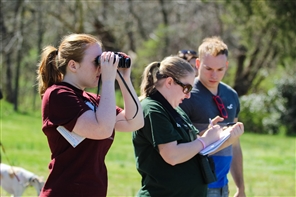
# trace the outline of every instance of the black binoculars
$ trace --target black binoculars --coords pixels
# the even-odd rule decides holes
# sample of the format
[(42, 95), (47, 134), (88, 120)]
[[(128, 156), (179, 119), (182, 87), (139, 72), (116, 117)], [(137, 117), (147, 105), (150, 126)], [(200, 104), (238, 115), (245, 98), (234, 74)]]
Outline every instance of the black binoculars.
[[(131, 64), (131, 61), (129, 57), (127, 56), (125, 56), (116, 52), (114, 53), (119, 57), (119, 61), (118, 66), (120, 68), (129, 68)], [(98, 66), (100, 66), (100, 57), (102, 56), (98, 56), (95, 60), (95, 64)], [(114, 60), (113, 64), (114, 64), (116, 60), (114, 57)]]

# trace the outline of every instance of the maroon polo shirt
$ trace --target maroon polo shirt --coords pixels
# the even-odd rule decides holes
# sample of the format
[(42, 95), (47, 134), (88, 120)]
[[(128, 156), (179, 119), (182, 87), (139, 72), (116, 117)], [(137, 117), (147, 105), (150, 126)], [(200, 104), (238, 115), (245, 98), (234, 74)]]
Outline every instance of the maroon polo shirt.
[[(42, 114), (43, 124), (42, 129), (47, 137), (48, 142), (51, 152), (51, 161), (49, 165), (50, 172), (40, 196), (41, 197), (90, 197), (95, 196), (97, 197), (106, 196), (107, 190), (107, 171), (104, 160), (109, 149), (113, 142), (115, 132), (107, 139), (100, 140), (84, 139), (79, 145), (74, 148), (56, 129), (60, 125), (65, 127), (68, 131), (72, 131), (78, 118), (85, 112), (92, 109), (85, 103), (88, 102), (98, 106), (100, 97), (98, 97), (94, 94), (83, 91), (67, 83), (63, 82), (52, 86), (47, 89), (42, 99)], [(117, 107), (117, 114), (123, 110)]]

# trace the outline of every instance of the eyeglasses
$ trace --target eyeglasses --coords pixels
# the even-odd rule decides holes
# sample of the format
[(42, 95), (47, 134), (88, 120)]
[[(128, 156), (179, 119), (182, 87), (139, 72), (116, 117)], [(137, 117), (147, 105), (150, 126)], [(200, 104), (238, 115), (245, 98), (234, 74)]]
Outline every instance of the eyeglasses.
[(176, 79), (173, 77), (172, 77), (175, 82), (176, 83), (182, 87), (183, 88), (183, 92), (184, 94), (188, 94), (192, 89), (192, 85), (188, 84), (184, 84), (180, 81)]
[(228, 114), (226, 109), (221, 98), (217, 95), (218, 96), (213, 96), (213, 100), (214, 100), (217, 106), (219, 111), (220, 111), (221, 116), (224, 118), (228, 118)]
[[(175, 83), (179, 85), (183, 88), (183, 92), (184, 94), (188, 94), (192, 89), (193, 88), (192, 85), (188, 84), (184, 84), (180, 81), (173, 77), (171, 77), (173, 79)], [(167, 78), (171, 76), (169, 76), (163, 74), (159, 74), (158, 72), (157, 76), (160, 78)]]

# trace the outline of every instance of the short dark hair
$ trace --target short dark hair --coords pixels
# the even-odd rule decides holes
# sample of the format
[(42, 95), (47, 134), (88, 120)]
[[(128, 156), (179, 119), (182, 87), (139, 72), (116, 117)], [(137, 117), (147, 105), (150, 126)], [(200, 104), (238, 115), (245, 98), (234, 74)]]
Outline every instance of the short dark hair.
[(178, 53), (178, 57), (179, 57), (186, 60), (187, 61), (189, 61), (193, 58), (197, 58), (197, 52), (193, 50), (180, 50)]

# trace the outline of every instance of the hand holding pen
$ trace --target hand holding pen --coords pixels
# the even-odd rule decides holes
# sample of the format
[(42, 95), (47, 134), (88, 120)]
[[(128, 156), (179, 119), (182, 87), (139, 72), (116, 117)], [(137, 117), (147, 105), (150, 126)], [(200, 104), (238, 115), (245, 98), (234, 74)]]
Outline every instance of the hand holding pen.
[(209, 124), (208, 128), (211, 128), (215, 125), (219, 123), (217, 122), (220, 122), (224, 120), (225, 119), (219, 116), (217, 116), (213, 119), (209, 118)]
[(213, 119), (209, 118), (209, 124), (208, 128), (210, 128), (217, 124), (219, 124), (221, 126), (228, 127), (232, 126), (236, 124), (236, 122), (221, 123), (217, 123), (220, 122), (224, 120), (225, 119), (219, 116), (217, 116)]
[(212, 128), (213, 127), (213, 123), (211, 118), (209, 118), (209, 128)]

